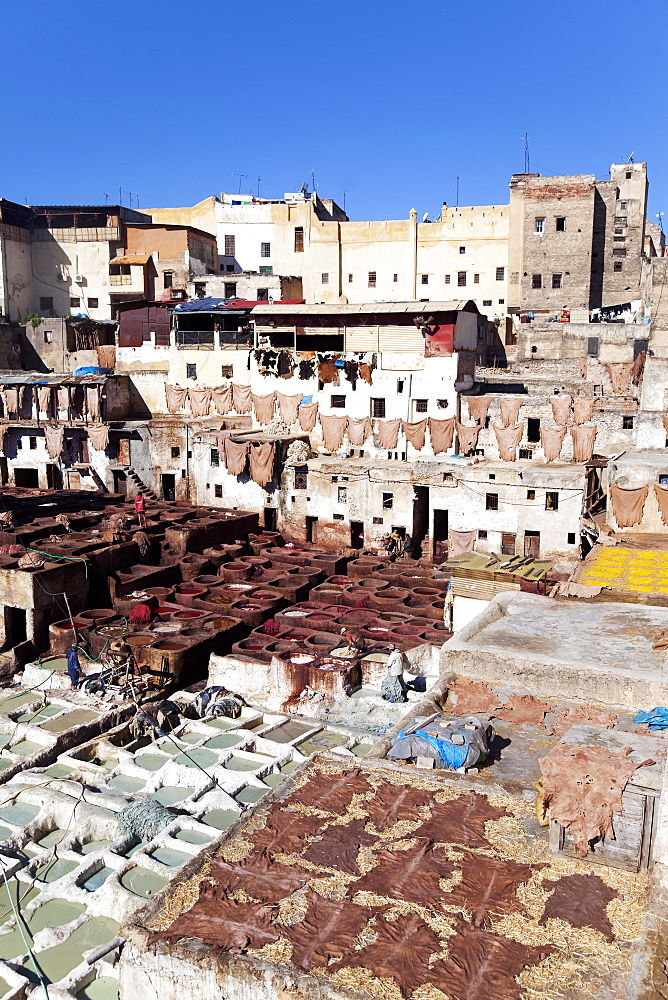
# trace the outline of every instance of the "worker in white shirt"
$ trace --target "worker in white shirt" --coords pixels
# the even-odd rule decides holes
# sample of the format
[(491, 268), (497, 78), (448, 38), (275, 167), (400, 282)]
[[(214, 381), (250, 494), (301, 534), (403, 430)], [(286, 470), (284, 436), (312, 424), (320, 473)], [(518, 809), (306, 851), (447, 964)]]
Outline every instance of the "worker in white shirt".
[(402, 653), (395, 644), (390, 644), (387, 663), (388, 673), (381, 683), (381, 696), (390, 703), (401, 702), (407, 702), (407, 686), (403, 676), (404, 660)]

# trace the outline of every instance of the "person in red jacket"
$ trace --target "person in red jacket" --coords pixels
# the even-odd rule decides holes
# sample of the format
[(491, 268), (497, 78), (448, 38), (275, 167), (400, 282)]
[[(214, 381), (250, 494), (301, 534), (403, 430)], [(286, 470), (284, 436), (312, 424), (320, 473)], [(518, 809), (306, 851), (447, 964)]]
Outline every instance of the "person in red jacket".
[(142, 495), (137, 495), (134, 501), (134, 505), (140, 527), (143, 528), (146, 526), (146, 515), (145, 513), (146, 509), (145, 500)]

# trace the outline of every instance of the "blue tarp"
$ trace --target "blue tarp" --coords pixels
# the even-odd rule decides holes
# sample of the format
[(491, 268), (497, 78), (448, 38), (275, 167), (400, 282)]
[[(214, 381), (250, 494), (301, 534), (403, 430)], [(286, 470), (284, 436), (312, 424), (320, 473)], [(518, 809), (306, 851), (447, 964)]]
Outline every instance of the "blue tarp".
[(83, 366), (76, 368), (74, 374), (75, 376), (92, 375), (104, 375), (113, 369), (103, 367), (91, 366)]
[(174, 312), (191, 311), (210, 311), (224, 308), (230, 300), (229, 299), (213, 297), (200, 297), (180, 303), (174, 307)]
[[(470, 743), (466, 743), (461, 746), (456, 746), (448, 741), (439, 739), (430, 735), (425, 730), (418, 730), (410, 735), (417, 737), (423, 740), (436, 749), (445, 767), (451, 770), (455, 770), (463, 766), (466, 760), (469, 751)], [(403, 729), (395, 739), (395, 743), (407, 736)]]
[(668, 708), (658, 706), (647, 712), (643, 711), (639, 711), (633, 719), (634, 722), (642, 723), (646, 723), (651, 731), (668, 729)]

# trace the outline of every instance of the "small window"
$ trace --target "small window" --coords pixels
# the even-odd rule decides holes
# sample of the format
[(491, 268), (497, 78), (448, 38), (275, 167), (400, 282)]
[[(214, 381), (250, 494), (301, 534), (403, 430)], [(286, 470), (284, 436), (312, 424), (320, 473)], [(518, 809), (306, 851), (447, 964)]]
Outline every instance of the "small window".
[(496, 281), (503, 281), (505, 277), (505, 267), (496, 267)]
[(533, 450), (525, 448), (519, 448), (519, 459), (523, 459), (528, 460), (532, 459), (533, 455)]
[(627, 203), (626, 201), (622, 201), (621, 203), (620, 201), (620, 211), (625, 212), (627, 211)]
[(494, 481), (496, 478), (496, 474), (490, 473), (489, 475), (488, 473), (488, 478), (490, 481)]
[(532, 274), (532, 283), (531, 287), (534, 289), (542, 289), (542, 274)]
[(237, 294), (237, 286), (236, 282), (224, 282), (224, 298), (236, 298)]
[(45, 331), (44, 334), (44, 343), (48, 344), (53, 342), (53, 335), (52, 331)]
[(599, 337), (587, 337), (587, 355), (590, 357), (597, 357), (599, 353)]
[(204, 297), (206, 294), (206, 282), (196, 282), (194, 286), (195, 294), (196, 297)]
[(76, 308), (80, 307), (81, 303), (81, 301), (80, 297), (70, 297), (70, 307), (72, 308)]
[(173, 459), (181, 457), (180, 456), (181, 451), (180, 447), (176, 446), (172, 446), (171, 449), (171, 456)]
[(220, 459), (219, 450), (216, 448), (210, 448), (210, 467), (219, 467), (220, 463)]
[(446, 284), (450, 284), (451, 278), (450, 274), (446, 274), (444, 278), (444, 283)]
[(565, 224), (566, 220), (565, 217), (556, 217), (555, 222), (555, 230), (558, 232), (565, 232)]
[(304, 231), (303, 227), (295, 227), (294, 234), (294, 252), (304, 252)]
[(631, 179), (632, 175), (632, 173), (631, 171), (627, 171), (626, 174), (626, 179)]
[(402, 394), (404, 390), (405, 384), (405, 380), (400, 378), (401, 379), (397, 379), (397, 394)]
[(353, 282), (353, 275), (354, 274), (350, 273), (348, 275), (348, 282), (351, 283)]
[(257, 295), (256, 301), (265, 301), (265, 302), (269, 301), (269, 289), (265, 287), (266, 288), (258, 288), (256, 291), (256, 297)]
[(173, 287), (173, 271), (163, 271), (163, 288), (167, 289)]
[(22, 438), (23, 437), (19, 436), (16, 442), (16, 446), (18, 450), (21, 450), (23, 446), (22, 443)]
[(337, 499), (338, 503), (345, 504), (347, 503), (347, 487), (339, 486), (337, 489)]
[(567, 535), (567, 544), (572, 545), (576, 544), (576, 534), (573, 532), (569, 532)]
[(223, 493), (223, 489), (221, 484), (215, 484), (214, 487), (214, 494), (216, 498), (222, 498)]
[(40, 297), (40, 311), (53, 311), (53, 297)]
[(273, 265), (260, 265), (259, 270), (259, 275), (273, 275)]
[(617, 257), (625, 257), (627, 254), (627, 249), (624, 247), (613, 247), (612, 254)]
[(613, 271), (617, 273), (622, 272), (623, 270), (623, 265), (621, 261), (615, 261), (613, 265)]
[(458, 271), (458, 287), (465, 287), (467, 282), (466, 281), (466, 271)]
[(544, 234), (544, 229), (545, 219), (544, 217), (535, 218), (535, 223), (534, 234)]
[(488, 493), (486, 496), (486, 510), (498, 510), (499, 503), (498, 502), (498, 494)]
[(235, 246), (236, 240), (234, 235), (224, 235), (224, 244), (225, 256), (236, 257), (236, 250)]
[(337, 520), (341, 521), (344, 520), (344, 515), (340, 513), (334, 513), (333, 516), (333, 520)]
[(478, 531), (478, 539), (482, 540), (486, 540), (488, 536), (488, 533), (486, 529), (482, 529)]
[(483, 307), (491, 307), (492, 305), (492, 300), (483, 300)]
[(530, 442), (535, 443), (540, 441), (540, 418), (528, 418), (527, 423), (527, 440)]
[(375, 418), (384, 419), (386, 415), (386, 402), (385, 398), (372, 398), (372, 417)]
[(445, 472), (447, 473), (443, 473), (443, 480), (444, 482), (449, 481), (454, 481), (454, 476), (449, 472)]
[(428, 409), (428, 399), (415, 399), (415, 412), (420, 413), (426, 413)]
[(666, 485), (668, 484), (668, 475), (664, 474), (660, 474), (659, 477), (659, 484)]
[(197, 379), (197, 368), (196, 364), (192, 363), (188, 363), (186, 366), (186, 378), (189, 379), (193, 379), (193, 380)]
[(328, 272), (325, 272), (321, 273), (321, 283), (326, 286), (329, 282), (329, 274)]
[(460, 245), (459, 250), (460, 255), (463, 254), (465, 254), (466, 250), (465, 246), (461, 246)]
[(388, 510), (393, 508), (393, 493), (385, 492), (382, 495), (382, 508)]
[(384, 523), (384, 519), (381, 517), (373, 517), (372, 519), (372, 523), (376, 525), (381, 525)]
[(331, 408), (345, 408), (346, 402), (346, 395), (331, 395)]
[(536, 496), (536, 491), (532, 489), (528, 489), (530, 490), (527, 490), (527, 499), (530, 500), (535, 500)]
[(268, 242), (261, 242), (260, 254), (262, 258), (269, 258), (271, 255), (271, 244)]
[(545, 509), (548, 510), (558, 510), (559, 504), (559, 492), (548, 491), (546, 492)]
[(556, 273), (552, 275), (552, 289), (560, 289), (562, 286), (562, 273)]
[(393, 275), (393, 282), (396, 283), (398, 282), (398, 275), (399, 274), (395, 273)]
[(440, 409), (447, 409), (449, 402), (447, 399), (439, 399), (435, 402), (437, 402), (437, 408)]
[(224, 378), (233, 378), (233, 365), (221, 365), (221, 376)]
[(429, 275), (427, 274), (422, 274), (421, 277), (421, 284), (423, 285), (427, 285), (429, 280)]
[(629, 415), (625, 415), (622, 419), (623, 419), (623, 429), (633, 429), (634, 425), (634, 417)]
[(505, 299), (502, 298), (498, 300), (498, 304), (502, 305), (505, 304)]
[(478, 273), (474, 273), (473, 279), (474, 283), (475, 284), (479, 284), (480, 279), (480, 275)]
[(98, 298), (89, 298), (88, 300), (88, 304), (89, 308), (93, 309), (97, 309), (99, 306), (99, 302)]
[(374, 270), (373, 272), (368, 272), (368, 287), (376, 287), (377, 281), (377, 274)]
[(294, 490), (306, 490), (308, 482), (308, 470), (306, 466), (301, 467), (296, 467), (294, 470)]
[(226, 264), (225, 267), (225, 272), (228, 273), (234, 273), (235, 268), (233, 264)]
[(30, 436), (29, 439), (29, 448), (33, 450), (37, 449), (37, 437), (35, 436)]

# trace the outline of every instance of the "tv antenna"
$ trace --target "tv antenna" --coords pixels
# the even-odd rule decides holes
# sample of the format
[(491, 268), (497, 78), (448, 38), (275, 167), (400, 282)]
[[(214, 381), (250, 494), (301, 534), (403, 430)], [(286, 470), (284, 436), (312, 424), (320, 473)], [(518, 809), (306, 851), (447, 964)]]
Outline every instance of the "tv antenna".
[(242, 180), (243, 178), (247, 178), (247, 176), (249, 176), (244, 173), (236, 173), (236, 172), (232, 175), (239, 178), (238, 193), (239, 195), (241, 192), (241, 188)]
[(105, 192), (103, 192), (103, 193), (105, 197), (105, 205), (108, 203), (109, 195), (110, 197), (109, 193)]
[(529, 144), (529, 140), (528, 133), (525, 132), (524, 141), (525, 141), (524, 152), (524, 173), (526, 174), (530, 173), (530, 163)]
[(257, 181), (257, 197), (259, 200), (260, 194), (260, 183), (262, 178), (258, 174)]
[(636, 151), (632, 151), (628, 158), (624, 161), (627, 163), (633, 163), (634, 161), (634, 152)]
[(663, 227), (662, 220), (664, 213), (665, 212), (658, 212), (660, 213), (656, 213), (656, 217), (658, 220), (658, 224), (661, 231), (663, 234)]

